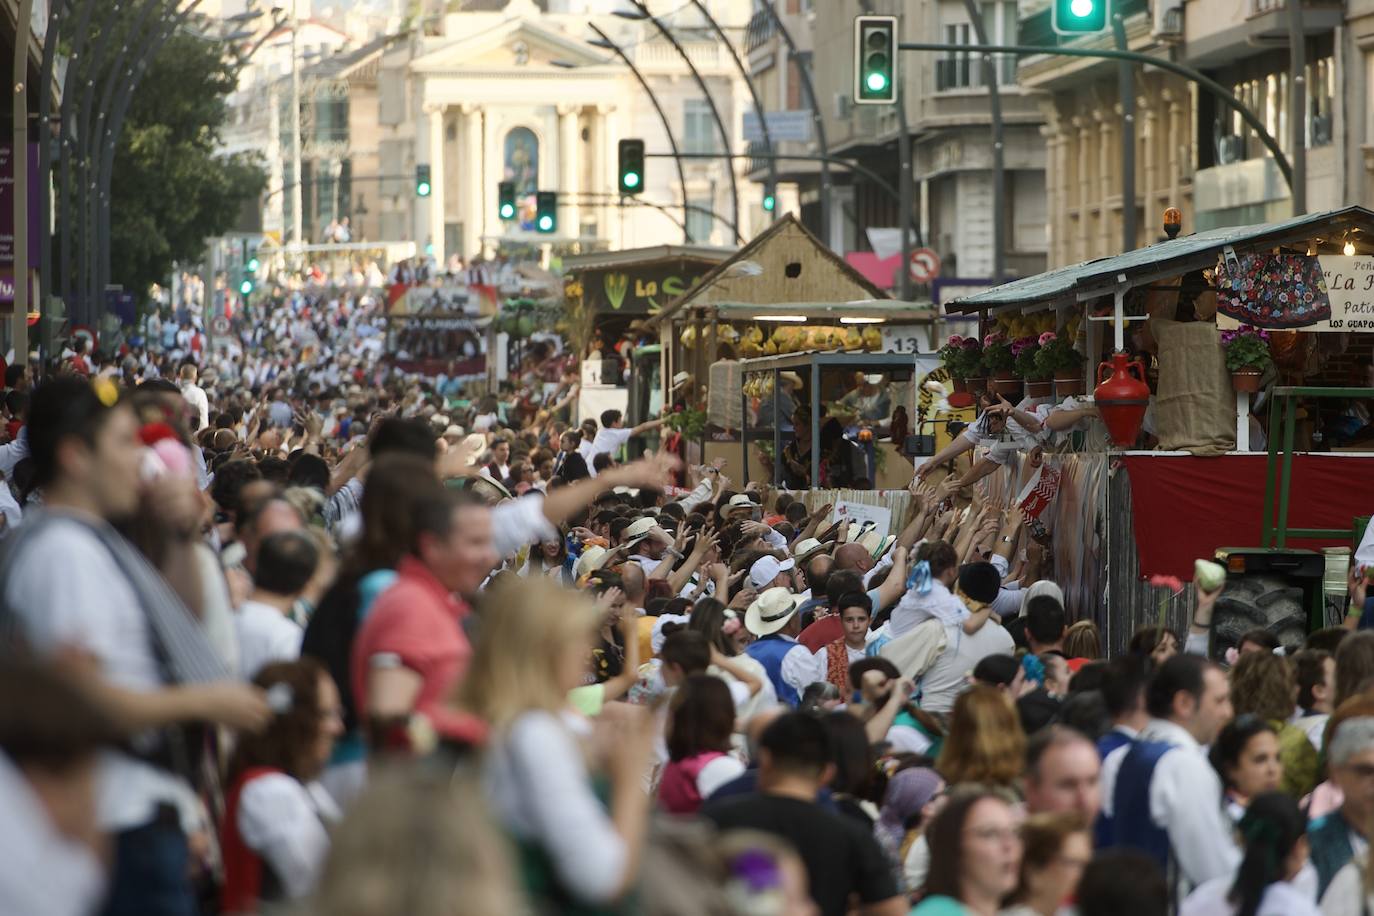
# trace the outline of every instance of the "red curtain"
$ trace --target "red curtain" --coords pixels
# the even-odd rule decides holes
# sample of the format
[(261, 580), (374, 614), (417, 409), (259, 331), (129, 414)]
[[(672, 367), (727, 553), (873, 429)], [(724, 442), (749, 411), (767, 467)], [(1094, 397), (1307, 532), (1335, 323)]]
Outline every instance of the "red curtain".
[[(1195, 558), (1211, 558), (1218, 547), (1261, 547), (1267, 455), (1258, 454), (1211, 457), (1131, 455), (1123, 458), (1131, 483), (1135, 538), (1141, 575), (1165, 574), (1191, 580)], [(1294, 456), (1288, 523), (1290, 528), (1350, 528), (1356, 516), (1369, 515), (1374, 507), (1374, 458), (1312, 454)], [(1348, 538), (1319, 541), (1287, 541), (1290, 547), (1351, 546)]]

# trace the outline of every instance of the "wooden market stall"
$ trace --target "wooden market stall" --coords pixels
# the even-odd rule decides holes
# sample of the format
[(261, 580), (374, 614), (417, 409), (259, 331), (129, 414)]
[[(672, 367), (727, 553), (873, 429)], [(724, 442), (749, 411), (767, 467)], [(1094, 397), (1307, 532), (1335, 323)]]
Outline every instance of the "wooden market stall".
[[(1048, 311), (1059, 334), (1070, 332), (1085, 389), (1093, 390), (1111, 353), (1121, 351), (1140, 363), (1150, 396), (1139, 440), (1111, 448), (1099, 427), (1076, 453), (1059, 457), (1064, 474), (1058, 498), (1055, 547), (1057, 576), (1076, 615), (1097, 619), (1110, 646), (1120, 649), (1138, 626), (1156, 621), (1162, 593), (1141, 585), (1142, 576), (1168, 575), (1191, 579), (1193, 561), (1226, 549), (1232, 572), (1268, 576), (1263, 602), (1254, 593), (1237, 597), (1235, 618), (1218, 642), (1233, 641), (1241, 625), (1269, 626), (1291, 643), (1310, 627), (1329, 621), (1310, 572), (1341, 580), (1356, 530), (1356, 516), (1369, 514), (1374, 470), (1370, 358), (1374, 343), (1374, 211), (1352, 207), (1267, 224), (1209, 230), (1011, 282), (946, 304), (950, 314), (978, 315), (985, 333), (1015, 333), (1018, 325)], [(1291, 479), (1281, 486), (1288, 523), (1314, 535), (1286, 541), (1276, 515), (1274, 471), (1291, 465)], [(1186, 630), (1188, 598), (1167, 604), (1169, 622)], [(1268, 406), (1278, 396), (1286, 404), (1287, 433), (1270, 422)], [(1297, 457), (1283, 462), (1260, 452), (1283, 437)], [(1258, 364), (1259, 375), (1230, 372), (1246, 359)], [(1295, 545), (1316, 560), (1293, 560)], [(1286, 575), (1304, 566), (1304, 582)]]
[(714, 268), (732, 255), (736, 249), (697, 245), (663, 245), (644, 248), (590, 253), (564, 257), (563, 300), (567, 312), (568, 344), (582, 360), (582, 382), (578, 416), (595, 418), (605, 409), (620, 409), (635, 419), (637, 405), (648, 403), (648, 396), (633, 397), (628, 386), (632, 364), (657, 380), (667, 368), (654, 353), (636, 352), (643, 345), (657, 342), (645, 325), (671, 302), (695, 288)]

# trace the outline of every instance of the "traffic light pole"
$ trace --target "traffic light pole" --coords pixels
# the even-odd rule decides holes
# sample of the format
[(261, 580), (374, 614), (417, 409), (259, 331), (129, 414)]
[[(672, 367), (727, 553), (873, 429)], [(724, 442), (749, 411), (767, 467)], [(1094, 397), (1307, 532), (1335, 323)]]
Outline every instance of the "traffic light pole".
[(1266, 129), (1262, 121), (1225, 87), (1196, 70), (1168, 59), (1156, 57), (1142, 53), (1112, 49), (1094, 49), (1065, 46), (1051, 47), (1021, 45), (965, 45), (929, 42), (900, 42), (897, 48), (906, 51), (941, 52), (951, 51), (1001, 53), (1023, 56), (1047, 55), (1092, 58), (1134, 62), (1174, 73), (1196, 84), (1210, 93), (1242, 118), (1272, 155), (1292, 194), (1294, 187), (1293, 168), (1277, 141)]
[[(671, 31), (659, 18), (652, 14), (642, 0), (628, 0), (638, 11), (637, 17), (632, 14), (632, 18), (643, 18), (653, 23), (656, 28), (672, 45), (687, 66), (708, 105), (722, 139), (723, 149), (728, 153), (731, 149), (731, 139), (722, 117), (705, 81), (689, 55)], [(742, 245), (743, 239), (738, 230), (739, 218), (739, 201), (737, 184), (734, 170), (732, 165), (727, 171), (732, 195), (732, 211), (736, 242)]]
[[(592, 192), (577, 192), (577, 197), (588, 199), (594, 203), (600, 203), (609, 198), (615, 198), (618, 206), (632, 205), (649, 207), (663, 214), (680, 228), (686, 230), (685, 220), (679, 220), (671, 211), (675, 205), (663, 205), (646, 200), (641, 197), (631, 197)], [(712, 209), (692, 204), (685, 203), (680, 207), (686, 212), (698, 212), (712, 217), (734, 231), (727, 218)]]
[[(1137, 247), (1137, 217), (1135, 173), (1135, 118), (1136, 106), (1134, 82), (1134, 67), (1130, 61), (1123, 60), (1118, 63), (1118, 80), (1122, 109), (1122, 241), (1123, 251), (1131, 251)], [(1120, 12), (1113, 10), (1111, 14), (1111, 23), (1116, 49), (1122, 51), (1128, 51), (1124, 20)]]
[[(996, 62), (986, 47), (981, 55), (984, 78), (987, 84), (991, 125), (993, 198), (992, 229), (992, 273), (994, 285), (1001, 284), (1005, 275), (1005, 191), (1004, 128)], [(988, 41), (984, 20), (977, 0), (963, 0), (978, 44), (987, 47)]]
[[(645, 93), (658, 116), (666, 133), (675, 163), (678, 175), (682, 200), (685, 206), (688, 199), (685, 172), (671, 123), (665, 113), (656, 95), (643, 75), (626, 52), (618, 45), (602, 30), (593, 23), (589, 23), (590, 28), (599, 38), (593, 45), (611, 50), (628, 68)], [(684, 223), (682, 227), (686, 244), (693, 241)], [(738, 235), (737, 227), (731, 228)]]
[[(809, 68), (809, 61), (803, 60), (790, 34), (777, 12), (775, 0), (758, 0), (758, 5), (768, 16), (787, 47), (789, 60), (794, 62), (810, 107), (819, 153), (816, 159), (821, 165), (820, 203), (821, 207), (821, 235), (826, 245), (831, 247), (832, 199), (832, 185), (830, 165), (834, 161), (830, 158), (824, 121)], [(786, 159), (790, 158), (803, 159), (810, 157), (776, 157)]]
[[(759, 122), (766, 150), (770, 153), (775, 152), (764, 108), (760, 96), (748, 70), (722, 28), (701, 0), (691, 0), (692, 3), (709, 24), (719, 39), (726, 47), (736, 67), (749, 91), (754, 109)], [(775, 196), (778, 183), (776, 160), (768, 159), (769, 186)], [(769, 213), (770, 221), (776, 218), (776, 206)]]
[[(704, 159), (726, 158), (735, 159), (770, 158), (778, 160), (812, 161), (827, 165), (832, 164), (844, 167), (867, 178), (887, 193), (900, 204), (900, 191), (878, 173), (857, 163), (835, 156), (812, 154), (776, 154), (680, 153), (681, 158), (693, 159), (697, 158)], [(675, 154), (645, 152), (646, 158), (667, 158)], [(907, 213), (907, 220), (915, 230), (918, 243), (921, 238), (919, 228)]]

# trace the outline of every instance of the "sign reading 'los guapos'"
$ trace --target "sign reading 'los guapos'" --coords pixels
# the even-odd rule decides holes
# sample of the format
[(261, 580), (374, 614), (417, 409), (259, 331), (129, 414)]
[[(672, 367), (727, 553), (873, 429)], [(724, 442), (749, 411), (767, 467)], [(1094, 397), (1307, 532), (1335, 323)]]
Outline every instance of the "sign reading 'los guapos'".
[(1220, 263), (1217, 276), (1218, 294), (1217, 326), (1225, 331), (1240, 324), (1314, 332), (1374, 331), (1374, 256), (1325, 255), (1314, 257), (1291, 255), (1276, 256), (1259, 254), (1246, 256), (1228, 270)]

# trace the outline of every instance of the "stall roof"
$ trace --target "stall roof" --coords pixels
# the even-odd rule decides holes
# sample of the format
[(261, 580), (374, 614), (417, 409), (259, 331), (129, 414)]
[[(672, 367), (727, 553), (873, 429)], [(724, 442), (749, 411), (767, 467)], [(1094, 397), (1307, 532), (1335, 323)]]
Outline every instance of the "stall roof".
[(565, 273), (587, 270), (644, 265), (673, 260), (690, 259), (718, 263), (725, 261), (737, 252), (735, 248), (698, 245), (662, 245), (635, 249), (624, 249), (565, 256), (562, 260)]
[[(654, 320), (668, 318), (688, 305), (719, 307), (724, 302), (752, 301), (755, 305), (788, 303), (792, 298), (830, 296), (839, 302), (858, 298), (887, 299), (887, 293), (872, 283), (801, 224), (793, 214), (787, 214), (753, 239), (730, 258), (717, 265), (690, 290), (664, 308)], [(824, 269), (818, 274), (815, 269), (819, 264)]]
[[(846, 302), (791, 302), (762, 304), (732, 301), (715, 302), (711, 306), (726, 317), (783, 316), (787, 315), (821, 319), (836, 317), (880, 317), (882, 321), (903, 321), (921, 323), (933, 322), (939, 318), (938, 309), (928, 300), (910, 302), (890, 299), (865, 299)], [(855, 327), (860, 327), (875, 322), (855, 322)]]
[(1016, 280), (945, 304), (947, 314), (967, 314), (1029, 305), (1074, 303), (1112, 293), (1123, 274), (1128, 287), (1136, 287), (1213, 265), (1218, 255), (1228, 246), (1241, 253), (1343, 233), (1349, 230), (1359, 231), (1368, 240), (1374, 240), (1374, 212), (1356, 205), (1322, 213), (1308, 214), (1277, 222), (1249, 226), (1219, 228), (1159, 243), (1111, 257), (1088, 261)]

